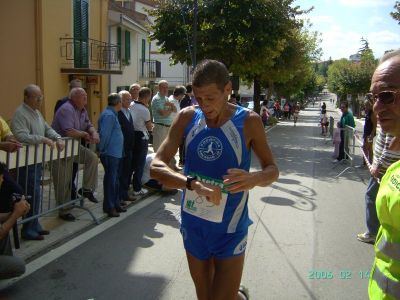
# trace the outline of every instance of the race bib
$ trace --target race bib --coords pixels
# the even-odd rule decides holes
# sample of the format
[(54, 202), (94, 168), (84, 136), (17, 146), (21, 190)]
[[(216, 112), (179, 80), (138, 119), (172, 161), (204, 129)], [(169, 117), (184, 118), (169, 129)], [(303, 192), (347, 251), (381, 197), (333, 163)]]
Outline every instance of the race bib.
[[(183, 206), (183, 211), (190, 214), (205, 220), (217, 223), (221, 223), (222, 221), (228, 195), (221, 187), (222, 193), (222, 198), (219, 205), (215, 205), (215, 204), (207, 200), (206, 197), (198, 195), (195, 191), (191, 191), (186, 189)], [(203, 181), (212, 184), (223, 186), (222, 182), (223, 181), (204, 177), (197, 175), (200, 181)]]

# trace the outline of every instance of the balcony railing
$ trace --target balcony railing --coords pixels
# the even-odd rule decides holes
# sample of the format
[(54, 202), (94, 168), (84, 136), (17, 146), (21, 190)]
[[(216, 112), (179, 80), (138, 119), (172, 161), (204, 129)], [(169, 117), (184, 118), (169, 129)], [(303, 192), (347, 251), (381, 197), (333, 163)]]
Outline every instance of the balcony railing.
[(140, 60), (140, 72), (139, 74), (141, 79), (153, 79), (161, 77), (161, 63), (160, 61), (152, 60)]
[(111, 44), (104, 42), (92, 39), (66, 38), (60, 38), (60, 53), (62, 60), (61, 72), (66, 73), (97, 74), (122, 74), (121, 66), (121, 62), (119, 58), (119, 49), (118, 45)]

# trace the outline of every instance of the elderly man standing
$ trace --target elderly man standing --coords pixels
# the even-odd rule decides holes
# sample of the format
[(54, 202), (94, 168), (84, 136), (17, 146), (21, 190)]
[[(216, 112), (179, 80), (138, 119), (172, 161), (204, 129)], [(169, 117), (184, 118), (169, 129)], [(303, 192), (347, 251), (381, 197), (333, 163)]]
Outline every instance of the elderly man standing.
[[(154, 126), (153, 131), (153, 146), (154, 152), (157, 152), (162, 142), (167, 138), (168, 132), (173, 120), (173, 113), (177, 112), (175, 105), (168, 100), (168, 82), (165, 80), (161, 80), (158, 85), (159, 92), (153, 97), (151, 104), (152, 113)], [(173, 156), (171, 160), (170, 164), (173, 169), (176, 170), (176, 162)]]
[[(139, 93), (141, 86), (137, 83), (135, 83), (131, 85), (129, 89), (129, 93), (130, 93), (132, 97), (132, 101), (138, 101), (139, 97)], [(132, 105), (134, 105), (133, 103), (135, 102), (132, 102)]]
[(132, 100), (131, 94), (127, 91), (124, 90), (119, 92), (120, 98), (121, 96), (122, 105), (121, 109), (118, 113), (118, 119), (120, 124), (124, 139), (122, 164), (120, 169), (119, 180), (119, 194), (122, 206), (127, 201), (133, 201), (135, 198), (129, 195), (128, 192), (133, 172), (133, 161), (134, 149), (135, 133), (134, 122), (129, 108), (131, 104)]
[[(376, 238), (375, 249), (375, 258), (369, 281), (369, 288), (368, 290), (370, 299), (400, 299), (400, 183), (400, 160), (396, 161), (387, 170), (381, 181), (376, 200), (376, 208), (379, 221), (381, 225)], [(373, 75), (371, 82), (371, 97), (374, 103), (373, 110), (377, 117), (377, 121), (384, 133), (394, 136), (389, 147), (389, 151), (400, 151), (400, 97), (399, 93), (400, 89), (400, 50), (397, 50), (384, 55)]]
[[(63, 151), (64, 145), (59, 134), (48, 125), (39, 111), (43, 98), (41, 89), (37, 85), (31, 84), (24, 89), (24, 103), (18, 107), (12, 119), (11, 125), (11, 129), (18, 141), (31, 145), (35, 145), (44, 143), (53, 149), (56, 145), (59, 151)], [(26, 217), (30, 217), (39, 214), (41, 202), (41, 191), (40, 187), (42, 174), (42, 164), (35, 164), (29, 166), (20, 168), (19, 173), (19, 183), (25, 187), (25, 193), (32, 196), (31, 205), (32, 209)], [(39, 222), (38, 217), (34, 220), (24, 223), (21, 235), (23, 239), (34, 240), (44, 240), (43, 235), (49, 234), (49, 231), (43, 229)], [(27, 186), (24, 185), (27, 181)]]
[(103, 210), (107, 213), (109, 217), (119, 217), (119, 212), (126, 212), (126, 210), (120, 206), (119, 187), (119, 172), (123, 150), (124, 137), (118, 119), (118, 113), (122, 107), (120, 94), (113, 93), (108, 96), (108, 107), (104, 110), (100, 116), (98, 123), (100, 138), (100, 142), (98, 145), (98, 150), (100, 154), (100, 159), (105, 171), (103, 182), (104, 197)]
[[(87, 95), (84, 89), (80, 88), (73, 88), (70, 92), (70, 100), (61, 106), (55, 115), (52, 126), (61, 136), (74, 138), (83, 140), (84, 142), (92, 144), (98, 144), (100, 140), (96, 130), (90, 121), (85, 106), (87, 103)], [(92, 202), (97, 203), (98, 202), (93, 193), (97, 185), (98, 169), (98, 158), (95, 153), (81, 144), (79, 147), (79, 163), (84, 164), (83, 181), (83, 187), (77, 192)], [(70, 213), (60, 213), (60, 218), (69, 221), (74, 221), (75, 217)], [(65, 179), (70, 180), (70, 176), (69, 176)], [(71, 183), (66, 185), (70, 187)], [(69, 198), (63, 199), (61, 200), (64, 201)]]
[(134, 172), (133, 179), (133, 192), (135, 196), (144, 195), (149, 191), (142, 187), (141, 177), (142, 177), (148, 150), (148, 142), (149, 136), (148, 131), (151, 131), (153, 129), (153, 125), (151, 121), (150, 112), (148, 108), (149, 102), (151, 98), (151, 91), (148, 87), (144, 87), (140, 89), (139, 96), (139, 101), (136, 101), (134, 106), (131, 108), (131, 112), (134, 123), (135, 131), (135, 143), (134, 147), (133, 168)]

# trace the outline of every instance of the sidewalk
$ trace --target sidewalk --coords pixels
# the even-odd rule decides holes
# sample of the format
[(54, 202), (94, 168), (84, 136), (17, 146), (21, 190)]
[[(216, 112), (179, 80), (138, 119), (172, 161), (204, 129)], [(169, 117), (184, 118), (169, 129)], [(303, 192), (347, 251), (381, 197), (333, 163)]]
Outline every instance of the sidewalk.
[[(58, 246), (97, 225), (91, 216), (85, 209), (75, 208), (70, 211), (77, 219), (73, 222), (69, 222), (58, 218), (58, 213), (57, 211), (47, 214), (40, 218), (40, 222), (45, 229), (50, 231), (50, 235), (46, 236), (44, 240), (40, 241), (33, 241), (20, 239), (20, 249), (14, 249), (14, 254), (22, 258), (27, 262), (31, 261)], [(103, 223), (110, 218), (103, 212), (102, 206), (103, 202), (103, 184), (104, 170), (102, 165), (99, 161), (98, 168), (98, 187), (95, 193), (96, 198), (98, 199), (99, 203), (93, 203), (86, 199), (84, 201), (84, 207), (90, 210), (99, 223)], [(148, 194), (141, 196), (136, 196), (137, 200), (128, 203), (128, 209), (145, 200), (156, 192), (149, 190)], [(44, 180), (44, 186), (43, 193), (46, 193), (48, 186), (52, 182)], [(152, 145), (151, 147), (150, 145), (148, 153), (153, 153)], [(13, 243), (12, 232), (9, 234)], [(130, 187), (130, 193), (132, 193), (132, 187)], [(19, 235), (20, 233), (20, 225), (19, 227)], [(43, 177), (46, 178), (46, 173)], [(46, 205), (44, 202), (42, 205)]]

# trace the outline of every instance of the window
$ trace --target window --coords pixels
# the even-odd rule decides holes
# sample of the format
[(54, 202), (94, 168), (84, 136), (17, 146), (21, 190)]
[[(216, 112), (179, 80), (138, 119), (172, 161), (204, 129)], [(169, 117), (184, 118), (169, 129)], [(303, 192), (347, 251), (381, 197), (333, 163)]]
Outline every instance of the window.
[(130, 33), (127, 29), (125, 32), (125, 64), (128, 65), (130, 64), (131, 53), (130, 44)]
[(88, 60), (89, 56), (89, 50), (88, 33), (89, 29), (88, 14), (88, 0), (73, 0), (73, 19), (74, 41), (74, 66), (77, 68), (87, 68), (89, 64)]
[(124, 31), (124, 39), (122, 39), (122, 31), (121, 27), (117, 27), (117, 44), (119, 48), (119, 53), (118, 51), (119, 58), (120, 58), (123, 65), (130, 65), (131, 51), (131, 50), (130, 43), (131, 45), (130, 36), (130, 32), (127, 30)]

